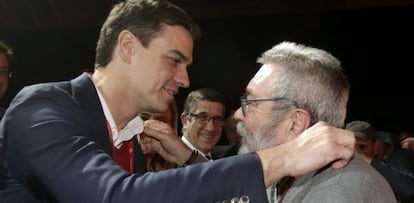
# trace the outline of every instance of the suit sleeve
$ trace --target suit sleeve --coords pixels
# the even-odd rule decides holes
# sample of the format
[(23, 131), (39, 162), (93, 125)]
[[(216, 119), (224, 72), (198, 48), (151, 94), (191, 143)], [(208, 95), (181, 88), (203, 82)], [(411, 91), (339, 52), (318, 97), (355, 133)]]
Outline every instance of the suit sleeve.
[(130, 175), (115, 163), (107, 153), (93, 140), (93, 136), (88, 136), (93, 130), (94, 126), (88, 126), (87, 119), (92, 119), (82, 113), (82, 107), (65, 92), (51, 88), (36, 92), (26, 93), (27, 89), (18, 95), (11, 106), (10, 114), (5, 124), (7, 140), (8, 154), (7, 159), (11, 173), (38, 199), (60, 202), (120, 202), (124, 203), (133, 202), (219, 202), (244, 195), (248, 196), (251, 202), (267, 202), (262, 170), (260, 160), (256, 154), (252, 153), (211, 162), (203, 163), (156, 173), (149, 172), (142, 175)]

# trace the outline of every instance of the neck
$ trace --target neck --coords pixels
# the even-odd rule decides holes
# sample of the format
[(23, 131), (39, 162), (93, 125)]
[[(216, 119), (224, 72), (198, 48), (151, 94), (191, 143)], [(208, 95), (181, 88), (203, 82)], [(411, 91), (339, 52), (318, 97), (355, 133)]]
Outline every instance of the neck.
[[(120, 77), (115, 73), (110, 71), (109, 67), (101, 68), (96, 70), (92, 76), (92, 80), (96, 87), (100, 92), (105, 100), (112, 115), (118, 130), (122, 129), (129, 121), (136, 117), (138, 111), (132, 108), (132, 105), (129, 105), (128, 98), (127, 98), (124, 90), (124, 86), (121, 81)], [(108, 75), (112, 75), (109, 78)]]

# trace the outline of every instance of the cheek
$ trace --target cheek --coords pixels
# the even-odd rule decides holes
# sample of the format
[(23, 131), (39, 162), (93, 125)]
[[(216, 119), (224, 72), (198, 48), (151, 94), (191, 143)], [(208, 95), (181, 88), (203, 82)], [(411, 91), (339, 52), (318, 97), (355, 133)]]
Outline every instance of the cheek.
[(173, 79), (175, 75), (175, 73), (172, 69), (171, 67), (167, 67), (167, 66), (162, 67), (158, 66), (159, 67), (155, 67), (151, 70), (153, 74), (153, 77), (154, 83), (161, 83), (163, 84), (167, 82), (168, 81)]
[(244, 127), (245, 127), (247, 131), (252, 132), (254, 132), (254, 129), (258, 129), (260, 128), (259, 124), (260, 123), (256, 121), (256, 120), (251, 117), (248, 117), (243, 120)]
[(188, 133), (189, 134), (194, 134), (195, 131), (196, 133), (196, 129), (194, 125), (194, 124), (187, 122), (186, 127), (185, 125), (186, 130)]
[(194, 133), (195, 135), (199, 133), (198, 132), (201, 130), (201, 127), (196, 124), (192, 124), (194, 125), (191, 125), (190, 129), (193, 135)]
[(143, 87), (144, 86), (147, 88), (152, 92), (157, 89), (159, 89), (158, 86), (162, 86), (163, 82), (161, 80), (161, 76), (158, 74), (157, 73), (153, 73), (150, 75), (147, 73), (146, 73), (148, 77), (145, 77), (145, 83), (143, 83)]

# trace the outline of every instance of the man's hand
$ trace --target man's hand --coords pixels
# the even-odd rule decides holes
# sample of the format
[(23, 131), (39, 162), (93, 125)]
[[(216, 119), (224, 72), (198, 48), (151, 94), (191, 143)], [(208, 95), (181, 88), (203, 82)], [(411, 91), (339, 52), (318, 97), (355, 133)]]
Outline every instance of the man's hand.
[(265, 176), (265, 184), (269, 185), (281, 178), (288, 175), (291, 176), (300, 176), (317, 170), (320, 168), (332, 163), (332, 168), (337, 169), (344, 167), (354, 156), (355, 138), (354, 134), (350, 131), (329, 126), (326, 122), (318, 122), (318, 123), (304, 131), (299, 137), (284, 144), (257, 152), (262, 161), (263, 168)]
[(169, 125), (163, 122), (156, 120), (147, 120), (144, 124), (144, 132), (140, 136), (140, 141), (144, 150), (142, 151), (155, 152), (157, 153), (166, 160), (170, 162), (176, 163), (181, 166), (190, 156), (192, 151), (188, 146), (184, 144), (180, 138)]

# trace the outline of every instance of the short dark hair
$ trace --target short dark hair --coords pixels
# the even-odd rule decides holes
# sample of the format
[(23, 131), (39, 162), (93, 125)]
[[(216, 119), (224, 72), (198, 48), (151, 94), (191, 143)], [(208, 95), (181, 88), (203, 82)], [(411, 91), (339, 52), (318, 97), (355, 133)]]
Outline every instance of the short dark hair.
[(194, 40), (201, 36), (201, 32), (198, 26), (186, 12), (169, 1), (163, 0), (126, 0), (115, 5), (101, 28), (100, 35), (97, 44), (96, 51), (95, 68), (105, 66), (112, 60), (112, 56), (117, 40), (118, 34), (124, 30), (132, 32), (140, 41), (143, 46), (147, 47), (150, 41), (160, 33), (162, 23), (170, 25), (178, 25), (182, 26), (188, 30), (192, 36)]
[(223, 115), (225, 115), (225, 99), (222, 93), (216, 90), (209, 88), (203, 88), (195, 90), (194, 90), (188, 94), (186, 98), (184, 103), (183, 112), (185, 115), (189, 115), (195, 111), (196, 106), (199, 101), (203, 101), (204, 100), (221, 103), (224, 106), (223, 111)]

